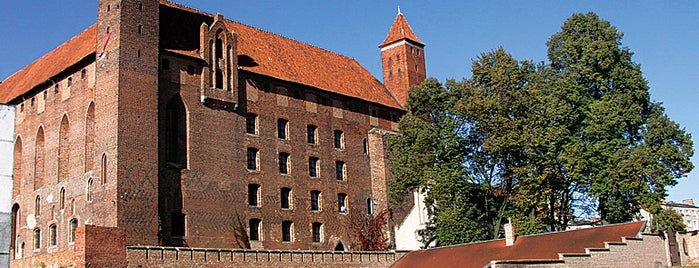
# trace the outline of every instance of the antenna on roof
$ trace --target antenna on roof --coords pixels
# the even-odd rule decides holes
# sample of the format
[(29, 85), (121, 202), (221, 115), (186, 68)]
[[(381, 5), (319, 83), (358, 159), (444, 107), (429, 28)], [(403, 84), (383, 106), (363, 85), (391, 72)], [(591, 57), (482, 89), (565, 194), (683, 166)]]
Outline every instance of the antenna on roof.
[(398, 15), (402, 15), (401, 10), (399, 4), (398, 7)]

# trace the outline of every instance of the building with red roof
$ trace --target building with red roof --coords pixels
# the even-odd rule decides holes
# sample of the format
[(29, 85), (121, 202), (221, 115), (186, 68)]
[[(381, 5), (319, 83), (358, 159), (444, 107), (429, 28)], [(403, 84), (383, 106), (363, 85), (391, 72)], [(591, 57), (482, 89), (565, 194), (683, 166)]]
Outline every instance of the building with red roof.
[[(398, 14), (381, 48), (385, 85), (352, 58), (224, 18), (164, 0), (98, 0), (98, 22), (0, 83), (0, 103), (16, 106), (15, 127), (11, 257), (13, 266), (57, 265), (62, 266), (123, 266), (131, 256), (155, 257), (125, 250), (129, 246), (150, 252), (151, 247), (214, 248), (272, 250), (358, 250), (351, 224), (354, 219), (384, 211), (388, 206), (385, 181), (387, 176), (386, 135), (397, 131), (397, 121), (403, 113), (408, 88), (425, 80), (424, 45), (410, 28), (403, 14)], [(178, 254), (161, 248), (160, 258), (181, 258)]]

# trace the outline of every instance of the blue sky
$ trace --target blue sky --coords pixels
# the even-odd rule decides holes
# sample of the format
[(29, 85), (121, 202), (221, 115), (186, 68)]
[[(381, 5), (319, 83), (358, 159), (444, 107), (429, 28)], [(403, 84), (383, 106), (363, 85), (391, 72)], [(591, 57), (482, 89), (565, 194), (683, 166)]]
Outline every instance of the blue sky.
[[(597, 1), (399, 1), (395, 0), (315, 1), (306, 0), (296, 1), (208, 1), (178, 0), (176, 2), (211, 13), (221, 13), (224, 17), (355, 58), (381, 81), (380, 53), (377, 47), (384, 39), (397, 12), (398, 5), (419, 38), (427, 45), (425, 51), (428, 76), (437, 78), (441, 81), (450, 78), (460, 79), (470, 76), (471, 61), (481, 53), (492, 50), (500, 46), (520, 60), (546, 61), (546, 42), (571, 14), (593, 11), (626, 34), (621, 42), (635, 53), (633, 60), (641, 65), (644, 76), (649, 82), (652, 100), (662, 102), (669, 116), (694, 136), (695, 147), (699, 147), (699, 51), (699, 1)], [(97, 0), (26, 0), (20, 1), (0, 0), (0, 79), (4, 79), (89, 26), (96, 21)], [(699, 199), (699, 168), (670, 189), (668, 200), (679, 201), (690, 198)], [(693, 163), (699, 166), (699, 157), (693, 157)]]

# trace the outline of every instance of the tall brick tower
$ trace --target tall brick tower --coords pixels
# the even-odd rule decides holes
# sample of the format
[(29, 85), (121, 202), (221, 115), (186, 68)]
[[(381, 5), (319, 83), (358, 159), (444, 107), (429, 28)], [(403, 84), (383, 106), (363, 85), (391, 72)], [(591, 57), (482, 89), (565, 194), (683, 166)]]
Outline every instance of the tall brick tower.
[(419, 40), (412, 30), (407, 21), (399, 9), (397, 16), (394, 21), (385, 40), (379, 46), (381, 51), (384, 83), (400, 103), (405, 106), (407, 100), (409, 87), (421, 83), (426, 79), (426, 74), (424, 52), (425, 45)]
[(104, 153), (100, 158), (107, 163), (101, 187), (95, 193), (91, 208), (94, 212), (103, 214), (93, 220), (92, 224), (102, 226), (118, 227), (128, 234), (127, 243), (157, 244), (159, 227), (158, 218), (158, 92), (159, 40), (159, 0), (100, 0), (98, 6), (95, 96), (96, 143)]

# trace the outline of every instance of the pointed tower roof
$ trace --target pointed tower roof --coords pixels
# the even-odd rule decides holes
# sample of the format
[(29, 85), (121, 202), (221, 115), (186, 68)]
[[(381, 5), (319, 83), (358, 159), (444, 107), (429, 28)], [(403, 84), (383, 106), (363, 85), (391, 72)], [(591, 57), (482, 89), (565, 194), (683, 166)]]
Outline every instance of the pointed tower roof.
[(392, 26), (385, 40), (381, 44), (378, 48), (382, 48), (390, 44), (401, 40), (406, 39), (410, 40), (424, 46), (424, 44), (414, 33), (399, 8), (397, 16), (394, 21)]

